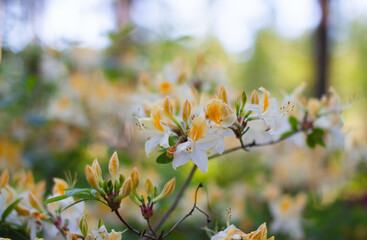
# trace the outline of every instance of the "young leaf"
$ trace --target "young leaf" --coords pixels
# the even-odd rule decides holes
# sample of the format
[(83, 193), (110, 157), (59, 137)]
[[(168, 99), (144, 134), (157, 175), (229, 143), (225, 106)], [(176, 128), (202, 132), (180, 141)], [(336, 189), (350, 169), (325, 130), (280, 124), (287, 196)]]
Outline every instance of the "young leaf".
[(298, 129), (298, 122), (297, 118), (293, 117), (295, 116), (290, 116), (288, 120), (290, 124), (293, 131), (297, 131)]
[(67, 198), (70, 196), (62, 195), (60, 196), (59, 196), (47, 199), (44, 203), (47, 204), (54, 202), (56, 202)]
[(295, 132), (293, 131), (288, 131), (284, 133), (280, 136), (280, 139), (285, 138), (293, 134)]
[(166, 152), (163, 153), (157, 157), (156, 162), (159, 164), (166, 164), (172, 162), (173, 158), (168, 158), (166, 154)]
[(178, 136), (170, 136), (169, 139), (169, 144), (170, 146), (174, 146), (177, 142), (178, 140)]
[(76, 195), (74, 194), (85, 193), (89, 193), (89, 194), (91, 193), (91, 189), (89, 188), (76, 188), (72, 189), (65, 191), (65, 195), (69, 197), (72, 196)]
[(20, 198), (16, 200), (9, 205), (4, 211), (1, 217), (1, 222), (4, 222), (6, 218), (11, 212), (19, 203), (22, 199), (23, 198)]

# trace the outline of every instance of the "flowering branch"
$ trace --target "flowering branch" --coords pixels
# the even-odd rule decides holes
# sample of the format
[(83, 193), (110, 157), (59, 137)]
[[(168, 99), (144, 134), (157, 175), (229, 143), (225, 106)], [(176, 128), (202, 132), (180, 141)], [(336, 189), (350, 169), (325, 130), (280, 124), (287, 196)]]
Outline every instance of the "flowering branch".
[[(191, 180), (198, 166), (194, 165), (190, 173), (186, 179), (174, 201), (171, 206), (167, 211), (158, 221), (153, 228), (155, 231), (159, 229), (167, 219), (174, 210), (178, 204), (183, 195)], [(254, 141), (248, 144), (243, 144), (242, 138), (239, 139), (241, 143), (241, 146), (236, 147), (226, 150), (221, 154), (217, 153), (212, 155), (208, 157), (209, 160), (217, 157), (223, 155), (242, 149), (248, 152), (251, 147), (256, 147), (270, 145), (283, 141), (301, 131), (299, 130), (300, 131), (296, 131), (277, 140), (273, 140), (268, 142), (260, 143), (256, 143), (256, 141)]]

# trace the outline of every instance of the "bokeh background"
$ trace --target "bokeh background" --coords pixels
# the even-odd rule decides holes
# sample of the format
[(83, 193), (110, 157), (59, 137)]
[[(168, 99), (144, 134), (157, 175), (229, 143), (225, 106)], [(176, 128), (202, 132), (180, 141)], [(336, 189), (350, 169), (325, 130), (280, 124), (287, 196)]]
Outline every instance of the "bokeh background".
[[(171, 220), (171, 224), (191, 208), (193, 201), (193, 192), (197, 184), (202, 181), (206, 187), (200, 196), (200, 205), (224, 226), (225, 208), (232, 207), (233, 223), (247, 231), (253, 230), (263, 222), (271, 223), (273, 219), (270, 208), (272, 188), (293, 195), (305, 192), (307, 200), (301, 217), (306, 239), (367, 239), (367, 178), (366, 143), (367, 125), (366, 121), (367, 61), (367, 0), (189, 0), (183, 1), (159, 0), (0, 0), (1, 64), (0, 69), (0, 170), (8, 168), (12, 173), (31, 170), (37, 180), (46, 179), (48, 190), (52, 187), (52, 177), (63, 177), (66, 170), (79, 173), (77, 186), (87, 186), (83, 175), (85, 166), (97, 157), (105, 169), (113, 150), (118, 152), (122, 168), (127, 171), (137, 165), (143, 177), (149, 177), (161, 185), (176, 175), (180, 186), (190, 170), (190, 166), (181, 167), (176, 173), (170, 166), (158, 166), (153, 158), (147, 159), (143, 151), (143, 139), (134, 127), (132, 99), (144, 97), (136, 94), (139, 88), (139, 76), (142, 71), (157, 74), (173, 65), (193, 69), (200, 63), (209, 66), (210, 73), (205, 81), (214, 80), (234, 89), (243, 89), (248, 92), (261, 86), (271, 90), (273, 95), (280, 97), (283, 91), (290, 92), (303, 83), (307, 84), (306, 95), (320, 97), (331, 86), (336, 90), (345, 104), (350, 106), (344, 113), (346, 140), (346, 150), (326, 154), (320, 149), (309, 151), (289, 149), (280, 147), (267, 149), (277, 154), (238, 153), (215, 160), (211, 163), (208, 175), (196, 174), (192, 188)], [(198, 229), (205, 221), (202, 216), (196, 215), (182, 227), (171, 239), (205, 239), (205, 231)], [(121, 228), (117, 220), (104, 209), (90, 214), (102, 216), (109, 227)], [(137, 224), (141, 223), (138, 209), (121, 208)], [(276, 234), (269, 231), (279, 239), (295, 239), (287, 233)], [(170, 204), (168, 200), (159, 207), (163, 210)], [(314, 163), (319, 158), (323, 158), (322, 162)], [(305, 176), (294, 174), (303, 172)]]

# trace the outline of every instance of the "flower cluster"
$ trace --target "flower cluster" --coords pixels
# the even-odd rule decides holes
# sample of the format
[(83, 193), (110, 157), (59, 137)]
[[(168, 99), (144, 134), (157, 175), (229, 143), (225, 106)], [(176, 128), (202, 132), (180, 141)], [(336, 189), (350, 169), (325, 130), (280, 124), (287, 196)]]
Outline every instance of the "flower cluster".
[(157, 163), (164, 163), (171, 162), (174, 169), (192, 160), (203, 173), (208, 172), (208, 159), (207, 152), (212, 150), (221, 155), (225, 149), (225, 137), (236, 137), (242, 141), (242, 136), (250, 129), (247, 125), (249, 121), (258, 120), (265, 122), (267, 129), (270, 133), (275, 133), (280, 121), (284, 121), (282, 117), (293, 109), (289, 102), (285, 106), (278, 108), (277, 100), (274, 98), (270, 98), (270, 94), (265, 88), (260, 88), (261, 97), (255, 89), (251, 95), (251, 101), (247, 104), (247, 97), (244, 91), (240, 98), (235, 99), (233, 108), (231, 106), (225, 89), (222, 85), (218, 94), (204, 104), (200, 104), (199, 101), (191, 101), (187, 100), (181, 105), (179, 102), (173, 101), (168, 97), (153, 104), (147, 102), (144, 109), (145, 117), (138, 117), (138, 127), (148, 135), (148, 139), (145, 144), (145, 149), (147, 156), (159, 145), (162, 149), (163, 153), (157, 158)]
[(104, 180), (102, 175), (102, 171), (97, 159), (94, 160), (92, 166), (88, 165), (85, 167), (86, 178), (92, 189), (98, 192), (97, 199), (106, 205), (113, 211), (117, 211), (120, 207), (122, 199), (129, 197), (136, 205), (140, 207), (142, 215), (145, 219), (149, 219), (153, 214), (153, 205), (171, 194), (175, 187), (175, 178), (174, 178), (167, 182), (162, 191), (158, 195), (158, 189), (152, 183), (150, 179), (147, 179), (145, 183), (145, 195), (139, 195), (137, 191), (140, 181), (140, 175), (138, 170), (135, 166), (132, 171), (130, 177), (126, 178), (119, 170), (119, 162), (117, 153), (115, 151), (109, 160), (109, 172), (112, 179)]
[[(25, 230), (32, 240), (40, 234), (47, 239), (56, 239), (63, 236), (65, 232), (79, 232), (77, 227), (79, 220), (83, 213), (84, 209), (84, 204), (82, 203), (77, 206), (69, 206), (75, 202), (74, 199), (66, 199), (50, 204), (45, 207), (42, 203), (44, 202), (45, 182), (35, 183), (32, 172), (25, 173), (21, 172), (14, 175), (12, 183), (9, 180), (8, 170), (4, 170), (0, 177), (0, 208), (1, 224), (11, 233), (15, 231), (15, 226), (25, 226)], [(55, 178), (52, 190), (52, 195), (48, 198), (57, 198), (65, 194), (65, 189), (73, 186), (61, 179)]]

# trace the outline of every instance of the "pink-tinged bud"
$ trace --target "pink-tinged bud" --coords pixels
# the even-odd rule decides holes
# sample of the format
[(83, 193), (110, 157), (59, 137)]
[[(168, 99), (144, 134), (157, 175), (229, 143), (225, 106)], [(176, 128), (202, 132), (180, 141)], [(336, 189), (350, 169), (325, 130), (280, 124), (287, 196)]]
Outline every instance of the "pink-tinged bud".
[(136, 189), (138, 187), (139, 183), (139, 177), (140, 175), (138, 169), (135, 167), (134, 167), (131, 174), (131, 178), (133, 186), (133, 189)]
[(86, 178), (88, 182), (92, 188), (98, 190), (100, 188), (98, 182), (98, 177), (96, 173), (91, 166), (87, 165), (85, 169), (85, 172)]
[(127, 196), (132, 192), (133, 188), (133, 184), (131, 178), (128, 178), (124, 183), (122, 189), (122, 196), (125, 197)]
[(254, 91), (251, 93), (251, 104), (259, 104), (259, 99), (258, 94), (256, 90), (252, 90)]
[(142, 215), (145, 219), (148, 219), (152, 217), (153, 213), (153, 204), (144, 205), (146, 204), (144, 202), (141, 207), (141, 211)]
[(92, 164), (92, 167), (93, 169), (96, 173), (98, 177), (98, 178), (102, 180), (102, 171), (97, 159), (95, 159)]
[(41, 205), (35, 196), (32, 192), (29, 192), (28, 196), (29, 200), (30, 203), (33, 208), (41, 210), (39, 209), (41, 209)]
[(164, 112), (166, 116), (171, 117), (169, 118), (173, 117), (173, 104), (170, 98), (167, 96), (163, 101)]
[(150, 179), (147, 179), (145, 183), (145, 190), (148, 195), (151, 195), (153, 191), (153, 185)]
[(227, 103), (227, 94), (225, 89), (224, 86), (221, 86), (219, 94), (219, 99), (220, 99), (225, 103)]
[(4, 170), (0, 176), (0, 189), (4, 188), (8, 183), (9, 179), (9, 174), (7, 169), (5, 170)]
[(152, 202), (155, 203), (161, 200), (166, 197), (172, 193), (175, 187), (175, 178), (172, 179), (168, 182), (167, 182), (162, 191), (160, 195), (159, 195), (155, 198), (154, 198)]
[(185, 122), (186, 123), (187, 123), (190, 117), (191, 113), (191, 105), (189, 101), (187, 99), (184, 103), (182, 117)]
[(110, 174), (113, 179), (117, 179), (118, 172), (119, 166), (119, 161), (116, 151), (115, 151), (111, 157), (109, 163), (109, 170)]

